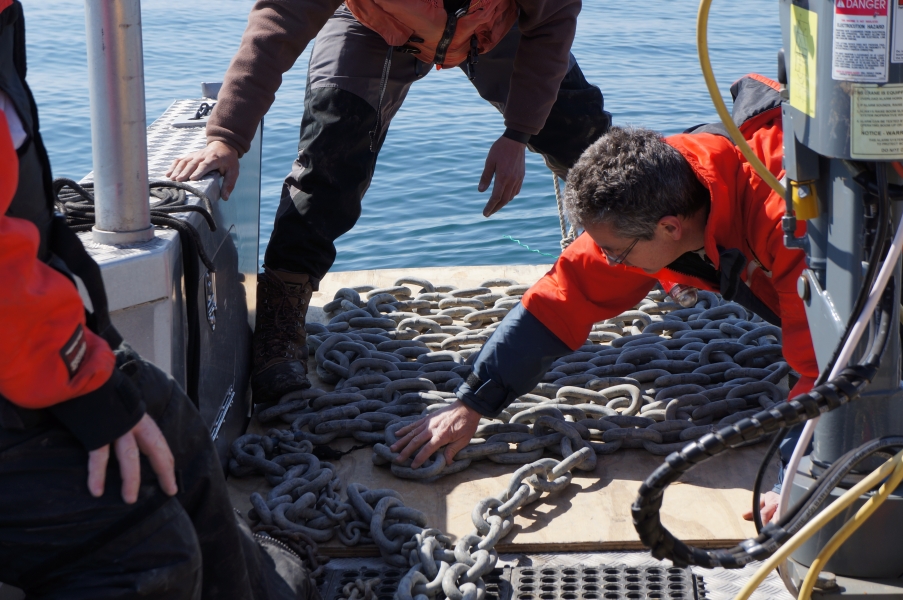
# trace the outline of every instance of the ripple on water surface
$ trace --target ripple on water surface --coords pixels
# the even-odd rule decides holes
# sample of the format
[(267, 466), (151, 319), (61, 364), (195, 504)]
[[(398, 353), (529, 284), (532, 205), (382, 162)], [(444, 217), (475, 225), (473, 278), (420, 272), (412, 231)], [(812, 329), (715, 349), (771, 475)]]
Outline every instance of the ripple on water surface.
[[(455, 265), (540, 263), (552, 261), (503, 238), (506, 234), (548, 254), (558, 255), (560, 234), (550, 174), (539, 157), (528, 154), (526, 178), (520, 196), (489, 220), (480, 215), (488, 195), (475, 191), (487, 150), (504, 128), (500, 115), (480, 98), (460, 70), (432, 73), (412, 88), (402, 110), (393, 122), (356, 228), (339, 240), (336, 270)], [(598, 1), (584, 3), (573, 50), (588, 80), (601, 87), (616, 123), (643, 125), (670, 134), (717, 118), (700, 74), (695, 47), (696, 2), (684, 0), (661, 0), (649, 3)], [(43, 0), (24, 3), (28, 25), (29, 80), (39, 104), (43, 131), (56, 175), (80, 177), (92, 168), (83, 3), (66, 0)], [(251, 3), (246, 0), (194, 0), (189, 11), (176, 0), (150, 0), (142, 3), (148, 117), (153, 121), (174, 99), (198, 95), (200, 81), (220, 80), (239, 44)], [(711, 55), (721, 89), (727, 96), (730, 82), (751, 71), (774, 78), (780, 35), (776, 0), (752, 0), (745, 2), (715, 2), (710, 19)], [(309, 49), (289, 72), (266, 119), (262, 176), (261, 253), (270, 233), (283, 178), (295, 156)]]

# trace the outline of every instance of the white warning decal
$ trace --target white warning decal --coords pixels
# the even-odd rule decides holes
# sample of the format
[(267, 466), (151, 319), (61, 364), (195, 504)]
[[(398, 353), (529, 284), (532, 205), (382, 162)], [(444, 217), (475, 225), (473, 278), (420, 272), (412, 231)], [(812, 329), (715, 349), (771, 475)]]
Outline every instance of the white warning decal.
[(887, 81), (889, 50), (889, 22), (890, 2), (895, 0), (837, 0), (835, 6), (833, 34), (832, 78), (838, 80), (867, 83), (883, 83)]
[(903, 0), (893, 0), (893, 14), (892, 53), (891, 55), (893, 63), (899, 63), (903, 62)]

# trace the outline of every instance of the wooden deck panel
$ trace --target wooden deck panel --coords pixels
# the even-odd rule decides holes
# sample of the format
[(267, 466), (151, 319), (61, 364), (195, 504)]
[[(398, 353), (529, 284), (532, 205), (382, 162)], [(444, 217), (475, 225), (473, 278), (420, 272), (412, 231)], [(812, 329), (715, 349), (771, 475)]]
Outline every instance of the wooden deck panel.
[[(496, 547), (502, 552), (541, 552), (633, 550), (642, 548), (631, 521), (630, 508), (640, 484), (663, 460), (642, 450), (623, 450), (611, 456), (599, 456), (594, 473), (578, 472), (570, 485), (550, 501), (527, 510), (516, 516), (514, 531)], [(667, 491), (663, 509), (663, 523), (680, 539), (704, 547), (723, 547), (755, 535), (754, 526), (738, 516), (751, 505), (751, 486), (766, 445), (731, 451), (695, 468)], [(444, 530), (455, 539), (473, 530), (470, 515), (476, 501), (505, 489), (515, 468), (480, 460), (464, 471), (429, 484), (395, 478), (386, 467), (376, 467), (371, 463), (372, 450), (363, 448), (334, 461), (344, 485), (355, 481), (371, 488), (392, 488), (403, 494), (405, 503), (426, 513), (429, 525)], [(506, 277), (530, 284), (548, 270), (548, 265), (406, 269), (329, 273), (312, 300), (311, 320), (325, 321), (320, 307), (331, 299), (338, 288), (366, 284), (390, 287), (402, 274), (427, 278), (435, 284), (453, 283), (459, 287), (472, 287), (489, 278)], [(245, 514), (250, 507), (248, 496), (256, 490), (265, 496), (270, 488), (263, 478), (229, 479), (233, 505)], [(344, 547), (337, 539), (321, 546), (321, 552), (334, 557), (376, 555), (375, 547)], [(777, 474), (774, 465), (765, 480), (767, 490)], [(250, 431), (261, 432), (267, 430), (253, 420)], [(352, 447), (350, 441), (332, 444), (341, 449)], [(316, 387), (331, 388), (317, 381), (311, 377)]]

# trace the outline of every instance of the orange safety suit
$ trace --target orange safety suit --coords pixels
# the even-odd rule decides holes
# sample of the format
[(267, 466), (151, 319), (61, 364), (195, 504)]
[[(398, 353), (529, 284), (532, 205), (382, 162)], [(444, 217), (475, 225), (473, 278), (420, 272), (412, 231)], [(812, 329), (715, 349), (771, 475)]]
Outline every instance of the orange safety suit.
[[(804, 252), (784, 247), (781, 219), (785, 211), (785, 201), (763, 182), (729, 138), (714, 133), (695, 132), (671, 136), (665, 140), (684, 156), (711, 194), (711, 207), (705, 230), (705, 254), (718, 270), (721, 248), (739, 249), (745, 258), (747, 267), (740, 275), (755, 296), (780, 317), (783, 334), (783, 352), (787, 362), (802, 376), (792, 394), (807, 392), (819, 373), (803, 304), (797, 293), (797, 280), (806, 266)], [(525, 308), (571, 348), (576, 349), (584, 343), (593, 323), (615, 316), (637, 304), (659, 280), (683, 283), (707, 290), (721, 291), (710, 282), (667, 268), (651, 276), (639, 268), (611, 264), (585, 232), (563, 253), (550, 272), (527, 292), (523, 300)], [(735, 119), (739, 103), (754, 113), (738, 125), (755, 153), (776, 177), (782, 178), (783, 136), (778, 84), (758, 75), (750, 75), (738, 82), (747, 85), (734, 87), (748, 96), (735, 98)], [(755, 112), (761, 103), (771, 107), (761, 112)], [(804, 234), (804, 222), (796, 233)]]
[[(61, 216), (54, 216), (50, 163), (39, 131), (38, 113), (26, 81), (24, 17), (21, 2), (0, 0), (0, 283), (0, 403), (0, 436), (9, 436), (55, 419), (77, 438), (87, 450), (97, 449), (123, 435), (141, 419), (145, 411), (139, 392), (124, 373), (114, 368), (116, 361), (113, 352), (123, 341), (111, 323), (100, 269)], [(92, 310), (87, 312), (74, 282), (77, 275), (90, 295)]]
[(0, 282), (0, 357), (0, 394), (15, 404), (27, 408), (44, 408), (96, 390), (110, 378), (114, 365), (114, 356), (107, 343), (87, 328), (83, 303), (73, 282), (65, 276), (38, 259), (39, 231), (30, 221), (4, 216), (17, 189), (19, 164), (4, 111), (0, 111)]
[[(485, 416), (496, 416), (515, 399), (535, 387), (555, 359), (583, 346), (594, 323), (616, 316), (636, 305), (658, 281), (683, 284), (718, 292), (757, 313), (760, 317), (783, 327), (783, 357), (802, 376), (790, 394), (808, 392), (819, 374), (802, 300), (797, 295), (796, 282), (805, 266), (805, 253), (784, 247), (781, 221), (786, 205), (756, 174), (720, 124), (700, 126), (687, 133), (670, 137), (665, 140), (680, 152), (709, 191), (711, 203), (706, 226), (704, 249), (709, 263), (695, 253), (687, 253), (654, 275), (626, 265), (613, 265), (585, 232), (563, 252), (549, 273), (527, 291), (521, 304), (511, 309), (474, 360), (473, 371), (456, 392), (460, 402)], [(776, 82), (752, 74), (737, 81), (731, 89), (734, 99), (733, 118), (754, 151), (778, 178), (783, 177), (782, 158), (781, 99)], [(800, 223), (796, 235), (805, 233), (805, 223)]]

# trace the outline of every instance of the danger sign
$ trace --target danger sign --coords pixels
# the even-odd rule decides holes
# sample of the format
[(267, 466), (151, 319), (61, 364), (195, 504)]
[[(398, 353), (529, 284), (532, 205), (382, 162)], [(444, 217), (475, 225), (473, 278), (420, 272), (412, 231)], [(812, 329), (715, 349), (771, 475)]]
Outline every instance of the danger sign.
[(835, 4), (832, 73), (833, 79), (854, 82), (883, 83), (887, 81), (887, 70), (889, 43), (889, 0), (837, 0)]

